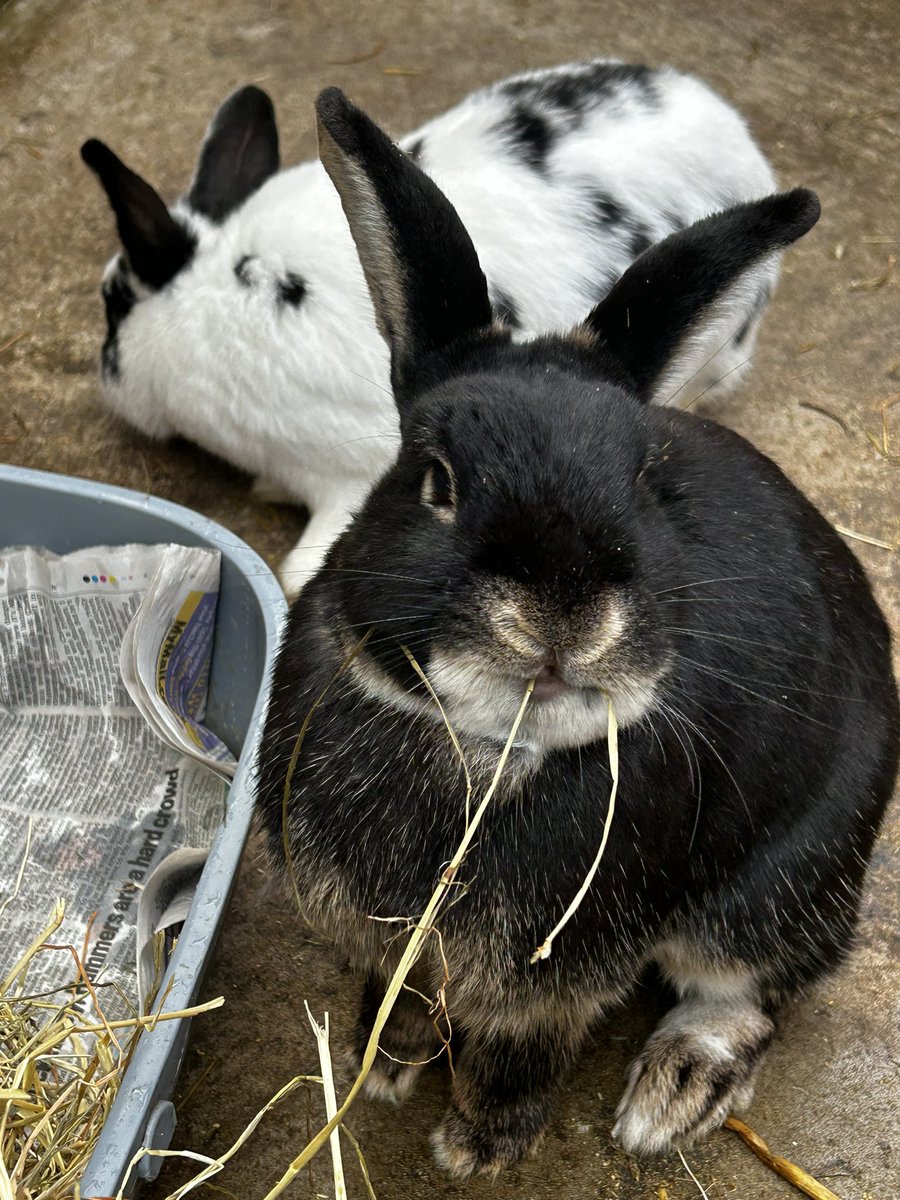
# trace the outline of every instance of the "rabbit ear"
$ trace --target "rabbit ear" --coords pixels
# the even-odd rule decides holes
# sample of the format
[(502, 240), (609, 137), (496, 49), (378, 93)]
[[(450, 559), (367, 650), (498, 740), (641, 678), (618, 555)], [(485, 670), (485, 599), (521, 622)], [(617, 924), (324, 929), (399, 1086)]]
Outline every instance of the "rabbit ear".
[(81, 147), (82, 160), (96, 173), (107, 195), (116, 218), (119, 235), (133, 271), (141, 281), (154, 288), (162, 288), (191, 258), (195, 248), (195, 240), (189, 231), (174, 219), (162, 199), (150, 185), (130, 169), (101, 141), (92, 138)]
[(234, 211), (278, 170), (280, 164), (278, 134), (272, 101), (263, 90), (251, 85), (238, 89), (221, 105), (204, 139), (195, 176), (188, 197), (188, 202), (195, 211), (218, 224)]
[(747, 307), (743, 284), (754, 287), (754, 268), (807, 232), (816, 223), (821, 209), (817, 196), (809, 190), (798, 189), (740, 205), (707, 218), (671, 236), (640, 255), (588, 317), (585, 326), (599, 338), (603, 348), (621, 362), (641, 398), (648, 401), (692, 334), (734, 308), (734, 322), (722, 324), (733, 329)]
[(379, 328), (390, 345), (395, 396), (402, 411), (416, 365), (425, 357), (490, 326), (492, 318), (487, 286), (472, 242), (457, 213), (438, 187), (359, 109), (349, 102), (338, 88), (328, 88), (319, 95), (317, 106), (320, 157), (340, 196), (371, 293)]

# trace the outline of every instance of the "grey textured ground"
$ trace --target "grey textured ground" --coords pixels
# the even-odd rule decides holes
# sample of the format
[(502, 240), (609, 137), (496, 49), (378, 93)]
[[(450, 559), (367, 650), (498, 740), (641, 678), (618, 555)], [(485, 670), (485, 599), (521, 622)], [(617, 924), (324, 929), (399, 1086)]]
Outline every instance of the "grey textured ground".
[[(4, 251), (0, 276), (0, 456), (10, 462), (107, 480), (178, 500), (231, 526), (273, 562), (298, 536), (299, 515), (254, 502), (242, 475), (185, 444), (154, 445), (110, 421), (97, 403), (94, 371), (103, 322), (96, 280), (114, 245), (110, 215), (76, 153), (86, 135), (103, 136), (173, 196), (188, 180), (200, 136), (217, 102), (239, 82), (260, 81), (277, 99), (286, 161), (314, 153), (311, 101), (319, 87), (338, 82), (396, 133), (436, 113), (477, 85), (519, 69), (601, 53), (695, 70), (742, 108), (785, 183), (816, 187), (825, 207), (819, 228), (792, 252), (761, 339), (755, 373), (739, 394), (705, 408), (772, 455), (836, 523), (890, 542), (900, 539), (897, 468), (880, 457), (865, 434), (880, 432), (879, 404), (900, 391), (900, 288), (854, 286), (883, 274), (889, 254), (900, 253), (897, 64), (900, 12), (895, 0), (707, 0), (542, 4), (521, 0), (444, 3), (272, 0), (254, 5), (228, 1), (29, 0), (0, 14), (0, 186)], [(778, 1151), (804, 1164), (846, 1200), (885, 1200), (900, 1193), (897, 934), (900, 824), (897, 807), (878, 844), (856, 957), (841, 973), (791, 1009), (763, 1072), (750, 1120)], [(334, 1030), (348, 1030), (357, 987), (316, 941), (303, 937), (250, 852), (205, 991), (227, 997), (225, 1009), (198, 1024), (184, 1074), (177, 1145), (219, 1154), (279, 1084), (315, 1065), (315, 1052), (301, 1017), (301, 999), (331, 1011)], [(445, 1104), (448, 1079), (436, 1068), (403, 1110), (361, 1103), (350, 1125), (365, 1147), (379, 1200), (458, 1196), (547, 1200), (687, 1198), (700, 1195), (677, 1159), (636, 1167), (612, 1145), (608, 1130), (625, 1067), (653, 1020), (653, 997), (642, 997), (600, 1031), (568, 1087), (539, 1157), (494, 1183), (448, 1184), (431, 1165), (426, 1136)], [(304, 1141), (310, 1109), (302, 1091), (271, 1114), (219, 1182), (242, 1200), (258, 1200)], [(687, 1156), (694, 1172), (715, 1199), (795, 1196), (726, 1132)], [(854, 543), (898, 628), (897, 553)], [(329, 1194), (324, 1159), (289, 1194)], [(161, 1199), (184, 1173), (173, 1165), (152, 1194)], [(817, 405), (841, 414), (847, 429), (805, 405)], [(892, 417), (900, 451), (900, 406)], [(364, 1195), (354, 1172), (351, 1195)]]

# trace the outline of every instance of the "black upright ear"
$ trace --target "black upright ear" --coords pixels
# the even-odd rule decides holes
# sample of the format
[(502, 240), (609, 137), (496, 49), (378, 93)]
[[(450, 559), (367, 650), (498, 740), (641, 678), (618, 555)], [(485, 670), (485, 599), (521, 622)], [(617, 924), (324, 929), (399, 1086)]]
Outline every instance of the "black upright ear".
[(649, 400), (659, 382), (697, 326), (707, 323), (721, 303), (740, 300), (736, 292), (758, 264), (801, 237), (816, 223), (821, 209), (817, 196), (809, 190), (799, 189), (740, 205), (707, 218), (671, 236), (640, 255), (588, 317), (586, 325), (625, 368), (640, 397)]
[(317, 101), (319, 149), (321, 159), (340, 196), (371, 293), (379, 328), (391, 347), (394, 392), (401, 410), (411, 387), (416, 363), (491, 325), (492, 314), (487, 287), (474, 246), (454, 208), (438, 188), (361, 110), (352, 105), (338, 88), (323, 90)]
[(279, 169), (279, 143), (274, 108), (270, 97), (259, 88), (249, 85), (236, 91), (221, 105), (204, 139), (195, 176), (188, 197), (191, 208), (218, 224), (235, 210)]
[(81, 158), (97, 175), (107, 195), (116, 218), (119, 235), (133, 271), (141, 281), (154, 288), (163, 287), (191, 258), (195, 248), (194, 236), (173, 218), (162, 199), (149, 184), (123, 164), (119, 158), (101, 141), (92, 138), (81, 147)]

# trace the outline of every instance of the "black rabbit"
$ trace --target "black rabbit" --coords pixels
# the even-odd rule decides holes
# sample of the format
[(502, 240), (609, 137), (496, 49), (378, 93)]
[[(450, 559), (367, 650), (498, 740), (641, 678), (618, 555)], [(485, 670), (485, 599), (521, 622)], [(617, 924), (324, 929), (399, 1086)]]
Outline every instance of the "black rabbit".
[[(394, 927), (370, 918), (419, 915), (464, 829), (466, 780), (442, 717), (403, 649), (420, 663), (461, 743), (477, 798), (492, 776), (529, 678), (538, 679), (500, 786), (414, 981), (433, 996), (448, 966), (447, 1009), (457, 1047), (453, 1105), (432, 1139), (438, 1161), (457, 1176), (494, 1171), (526, 1154), (547, 1124), (558, 1085), (590, 1026), (655, 961), (679, 996), (632, 1068), (614, 1132), (631, 1153), (660, 1152), (716, 1128), (730, 1109), (747, 1105), (780, 1001), (836, 966), (850, 945), (866, 863), (895, 776), (900, 723), (887, 628), (855, 556), (772, 462), (713, 421), (646, 404), (660, 379), (770, 258), (816, 223), (819, 202), (803, 189), (741, 205), (677, 233), (641, 255), (575, 333), (517, 344), (493, 320), (484, 278), (468, 235), (441, 191), (335, 88), (318, 100), (320, 154), (342, 198), (390, 354), (403, 440), (396, 465), (383, 477), (293, 608), (274, 678), (263, 744), (258, 797), (274, 860), (284, 868), (282, 796), (297, 735), (315, 703), (289, 789), (288, 824), (293, 870), (306, 914), (369, 974), (359, 1034), (363, 1041), (398, 950)], [(406, 991), (383, 1035), (380, 1055), (368, 1089), (397, 1098), (407, 1092), (437, 1039), (423, 1000)], [(586, 898), (543, 962), (529, 960), (577, 891), (597, 851), (611, 783), (606, 739), (609, 699), (619, 720), (620, 793), (606, 854)]]

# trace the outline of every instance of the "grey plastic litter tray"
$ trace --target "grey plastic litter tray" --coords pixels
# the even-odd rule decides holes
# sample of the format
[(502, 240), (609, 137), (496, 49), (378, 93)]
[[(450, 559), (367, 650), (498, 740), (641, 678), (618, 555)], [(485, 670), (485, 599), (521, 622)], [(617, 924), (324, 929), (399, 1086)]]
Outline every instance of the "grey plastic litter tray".
[[(251, 771), (260, 736), (264, 699), (262, 684), (269, 674), (286, 605), (282, 592), (270, 570), (247, 545), (223, 527), (183, 507), (132, 491), (64, 476), (0, 465), (0, 545), (35, 544), (63, 553), (92, 545), (137, 542), (209, 546), (221, 551), (221, 580), (210, 680), (207, 723), (241, 759), (229, 795), (226, 819), (216, 836), (191, 909), (162, 987), (174, 978), (166, 1008), (179, 1010), (195, 1002), (213, 949), (252, 818)], [(171, 1098), (186, 1045), (189, 1021), (164, 1022), (143, 1033), (81, 1183), (82, 1197), (115, 1197), (132, 1156), (142, 1145), (167, 1148), (176, 1124)], [(147, 1156), (141, 1160), (125, 1187), (125, 1196), (134, 1196), (141, 1180), (155, 1177), (163, 1160)]]

